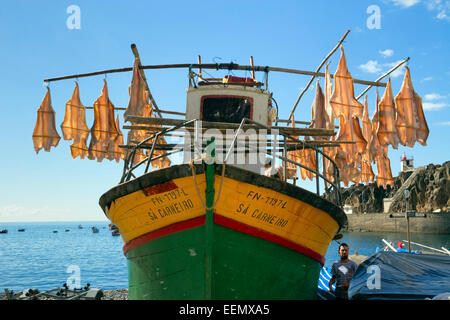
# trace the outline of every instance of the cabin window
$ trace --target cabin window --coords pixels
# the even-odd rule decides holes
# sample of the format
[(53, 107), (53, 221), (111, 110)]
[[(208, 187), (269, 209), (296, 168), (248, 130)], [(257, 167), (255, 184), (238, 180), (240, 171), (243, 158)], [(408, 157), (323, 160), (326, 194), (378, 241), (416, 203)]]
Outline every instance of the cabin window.
[(202, 120), (206, 121), (215, 122), (236, 123), (240, 123), (244, 117), (251, 120), (253, 99), (248, 97), (226, 96), (206, 96), (202, 98), (202, 105), (201, 109), (202, 115)]

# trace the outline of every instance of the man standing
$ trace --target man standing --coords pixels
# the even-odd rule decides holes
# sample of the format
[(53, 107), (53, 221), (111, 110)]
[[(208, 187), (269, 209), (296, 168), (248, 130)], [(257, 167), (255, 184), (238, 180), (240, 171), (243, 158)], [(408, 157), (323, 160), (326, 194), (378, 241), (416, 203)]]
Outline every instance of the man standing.
[(331, 271), (332, 276), (329, 282), (329, 288), (330, 292), (333, 292), (332, 285), (336, 282), (336, 288), (335, 292), (336, 300), (348, 300), (348, 290), (350, 283), (352, 277), (358, 265), (355, 262), (348, 259), (349, 248), (347, 244), (341, 243), (339, 249), (340, 261), (333, 263)]

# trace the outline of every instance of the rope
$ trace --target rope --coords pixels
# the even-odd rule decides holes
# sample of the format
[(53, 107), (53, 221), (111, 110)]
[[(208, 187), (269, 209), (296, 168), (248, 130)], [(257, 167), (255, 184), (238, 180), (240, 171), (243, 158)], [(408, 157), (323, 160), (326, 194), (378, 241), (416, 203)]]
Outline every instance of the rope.
[(199, 159), (192, 159), (189, 164), (192, 171), (193, 181), (194, 179), (194, 185), (197, 192), (197, 194), (200, 199), (203, 206), (206, 210), (213, 210), (216, 206), (220, 198), (223, 183), (226, 163), (224, 162), (222, 163), (222, 167), (221, 180), (217, 197), (212, 207), (207, 207), (201, 195), (196, 178), (196, 172), (194, 164), (194, 162)]

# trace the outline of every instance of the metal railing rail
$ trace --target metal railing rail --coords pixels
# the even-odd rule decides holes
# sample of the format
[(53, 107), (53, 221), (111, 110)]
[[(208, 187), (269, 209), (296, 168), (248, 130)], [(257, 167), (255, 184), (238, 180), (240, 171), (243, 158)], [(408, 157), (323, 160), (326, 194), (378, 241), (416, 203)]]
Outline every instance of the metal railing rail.
[[(226, 163), (230, 155), (236, 147), (236, 143), (239, 135), (245, 123), (256, 125), (257, 128), (266, 129), (269, 135), (278, 135), (283, 136), (284, 143), (283, 148), (275, 150), (265, 150), (266, 154), (283, 161), (285, 170), (284, 179), (286, 183), (286, 171), (287, 163), (291, 163), (298, 168), (302, 168), (313, 173), (316, 180), (316, 192), (320, 197), (320, 179), (329, 184), (329, 188), (325, 187), (325, 195), (330, 191), (330, 194), (334, 193), (334, 199), (330, 198), (329, 200), (340, 206), (342, 197), (340, 188), (339, 169), (333, 159), (323, 152), (320, 148), (287, 134), (278, 132), (274, 134), (269, 127), (250, 119), (244, 118), (236, 131), (231, 143), (228, 148), (222, 148), (227, 151), (223, 162)], [(154, 156), (155, 147), (159, 139), (170, 132), (198, 123), (199, 119), (193, 119), (181, 123), (175, 126), (166, 128), (159, 132), (151, 136), (132, 146), (132, 151), (128, 153), (124, 160), (124, 168), (120, 183), (128, 181), (132, 178), (136, 178), (132, 172), (146, 163), (144, 174), (148, 172), (151, 163), (156, 160), (184, 151), (184, 147)], [(293, 151), (291, 146), (289, 152), (302, 149), (306, 148), (311, 149), (315, 152), (316, 158), (316, 168), (311, 168), (289, 158), (286, 150), (287, 146), (286, 140), (296, 143)], [(319, 171), (319, 167), (318, 154), (327, 159), (333, 164), (333, 181), (328, 178)], [(150, 149), (150, 153), (141, 161), (133, 165), (135, 158), (138, 149)], [(244, 147), (245, 152), (249, 152), (258, 150), (247, 143)], [(190, 146), (195, 149), (196, 140), (194, 139)], [(148, 142), (152, 140), (151, 147)], [(277, 142), (282, 140), (273, 139)], [(276, 154), (281, 152), (281, 155)]]
[[(288, 162), (311, 172), (315, 174), (316, 180), (316, 193), (320, 196), (319, 183), (319, 177), (330, 184), (331, 188), (333, 188), (335, 192), (335, 201), (340, 207), (342, 198), (340, 188), (339, 169), (333, 159), (331, 158), (318, 148), (306, 142), (300, 140), (290, 135), (282, 133), (277, 133), (280, 135), (293, 141), (298, 143), (302, 147), (296, 146), (295, 151), (306, 147), (315, 151), (316, 157), (316, 168), (314, 169), (310, 168), (291, 159), (287, 158), (287, 152), (283, 152), (283, 156), (279, 156), (272, 152), (269, 151), (266, 153), (281, 160), (285, 163), (284, 168), (286, 168), (286, 162)], [(318, 159), (317, 154), (320, 154), (331, 162), (333, 166), (333, 178), (337, 183), (333, 182), (319, 172), (318, 167)], [(229, 155), (235, 144), (239, 133), (245, 123), (249, 123), (268, 131), (269, 127), (255, 121), (245, 118), (243, 118), (240, 125), (235, 134), (232, 144), (231, 144), (224, 162), (227, 160)], [(286, 144), (285, 142), (283, 149), (286, 150)], [(286, 182), (286, 175), (284, 175), (285, 179)]]

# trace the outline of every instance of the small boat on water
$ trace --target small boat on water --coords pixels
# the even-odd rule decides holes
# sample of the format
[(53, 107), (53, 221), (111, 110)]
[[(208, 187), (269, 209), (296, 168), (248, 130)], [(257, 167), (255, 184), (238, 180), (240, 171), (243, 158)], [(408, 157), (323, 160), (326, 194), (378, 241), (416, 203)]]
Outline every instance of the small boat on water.
[(8, 230), (6, 229), (0, 229), (0, 233), (4, 234), (8, 233)]
[(58, 233), (58, 231), (57, 230), (53, 230), (53, 233)]
[(116, 225), (111, 223), (110, 225), (109, 223), (109, 230), (117, 230), (118, 228)]
[(18, 228), (18, 232), (23, 232), (26, 230), (24, 228), (20, 228), (19, 230)]
[(78, 229), (83, 229), (83, 226), (82, 225), (78, 225)]
[(111, 236), (119, 236), (120, 234), (119, 230), (118, 229), (114, 229), (111, 234), (113, 235)]
[(99, 233), (99, 229), (96, 227), (94, 226), (91, 228), (93, 233)]
[(71, 230), (69, 229), (65, 229), (65, 232), (69, 232)]

